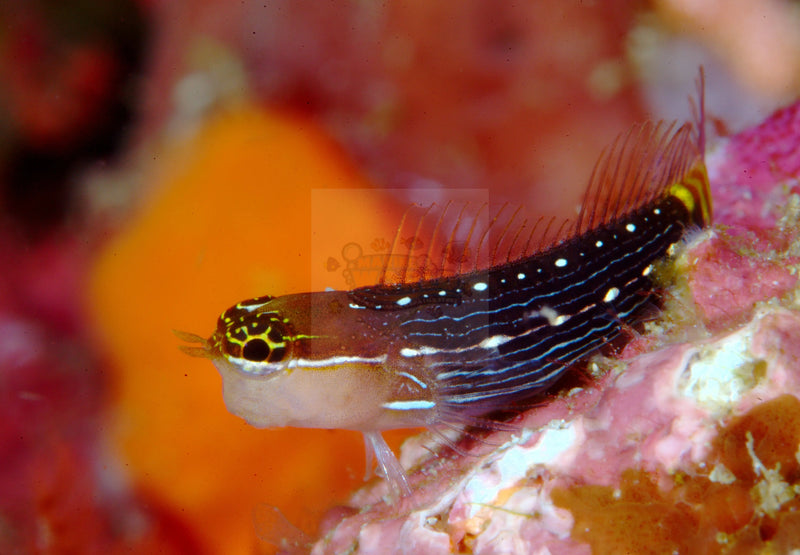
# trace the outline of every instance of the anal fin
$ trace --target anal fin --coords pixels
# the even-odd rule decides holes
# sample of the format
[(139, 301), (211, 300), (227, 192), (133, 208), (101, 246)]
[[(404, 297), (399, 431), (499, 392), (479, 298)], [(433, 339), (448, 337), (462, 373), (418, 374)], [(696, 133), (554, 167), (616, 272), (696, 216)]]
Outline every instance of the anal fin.
[(371, 469), (372, 463), (373, 454), (381, 471), (393, 490), (400, 496), (411, 496), (412, 492), (406, 475), (397, 458), (379, 431), (363, 431), (367, 456), (367, 474)]

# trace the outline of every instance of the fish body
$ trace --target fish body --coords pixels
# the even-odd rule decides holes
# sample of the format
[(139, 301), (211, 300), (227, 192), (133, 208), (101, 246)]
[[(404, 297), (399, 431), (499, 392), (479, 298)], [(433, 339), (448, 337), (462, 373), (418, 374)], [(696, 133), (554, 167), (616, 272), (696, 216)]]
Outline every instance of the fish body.
[(382, 429), (464, 425), (517, 403), (533, 400), (547, 392), (569, 367), (621, 336), (625, 328), (640, 323), (657, 300), (652, 270), (689, 231), (711, 223), (711, 201), (703, 157), (702, 114), (699, 128), (689, 123), (679, 127), (647, 124), (624, 135), (599, 162), (592, 177), (579, 217), (553, 240), (531, 252), (483, 268), (415, 281), (403, 280), (344, 291), (330, 291), (257, 298), (241, 302), (221, 314), (215, 333), (207, 340), (187, 335), (183, 338), (202, 342), (202, 347), (185, 347), (189, 353), (211, 358), (222, 376), (224, 398), (229, 411), (258, 427), (344, 428), (362, 431), (385, 473), (401, 491), (409, 492), (401, 468), (381, 438)]

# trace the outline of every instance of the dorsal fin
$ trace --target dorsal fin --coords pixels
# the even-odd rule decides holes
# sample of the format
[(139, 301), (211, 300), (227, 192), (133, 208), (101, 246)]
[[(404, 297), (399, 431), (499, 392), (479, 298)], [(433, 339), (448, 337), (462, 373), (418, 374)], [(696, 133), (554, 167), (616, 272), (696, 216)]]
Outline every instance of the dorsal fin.
[[(515, 261), (548, 249), (567, 239), (613, 223), (642, 206), (671, 193), (676, 184), (684, 184), (699, 159), (702, 163), (701, 135), (692, 123), (681, 125), (649, 122), (633, 128), (618, 138), (601, 156), (592, 173), (577, 220), (571, 221), (545, 217), (526, 217), (522, 206), (514, 208), (507, 203), (494, 207), (485, 202), (477, 206), (464, 201), (459, 209), (455, 200), (444, 204), (412, 205), (404, 213), (388, 254), (384, 255), (378, 285), (403, 284), (460, 275)], [(707, 187), (691, 191), (701, 206), (709, 205)]]
[(579, 216), (572, 231), (577, 235), (614, 222), (637, 208), (667, 193), (669, 187), (681, 179), (700, 155), (693, 124), (687, 123), (676, 129), (675, 124), (653, 123), (648, 122), (632, 129), (617, 139), (601, 157), (594, 169), (586, 191)]
[(515, 261), (548, 249), (562, 241), (612, 223), (640, 207), (669, 193), (671, 187), (683, 180), (698, 159), (702, 160), (697, 130), (690, 122), (682, 125), (649, 122), (633, 128), (618, 138), (601, 156), (592, 173), (578, 217), (574, 222), (541, 216), (534, 218), (525, 217), (523, 207), (512, 208), (507, 202), (494, 208), (485, 202), (476, 207), (467, 201), (456, 211), (457, 200), (443, 204), (411, 205), (404, 214), (388, 253), (384, 255), (378, 285), (403, 284), (460, 275)]
[[(667, 195), (678, 196), (692, 210), (697, 224), (708, 224), (711, 217), (711, 200), (703, 159), (705, 144), (704, 74), (701, 68), (698, 80), (698, 103), (691, 102), (694, 122), (685, 124), (650, 122), (635, 126), (617, 138), (601, 155), (592, 172), (577, 218), (573, 221), (538, 215), (528, 215), (524, 208), (506, 203), (494, 206), (487, 202), (451, 199), (442, 204), (433, 203), (411, 205), (404, 213), (388, 252), (377, 255), (381, 259), (377, 285), (396, 285), (456, 276), (515, 261), (544, 251), (568, 239), (614, 223), (642, 206)], [(376, 281), (365, 279), (354, 286), (374, 285)]]
[(670, 193), (677, 183), (689, 190), (701, 215), (702, 223), (709, 224), (711, 216), (711, 198), (703, 160), (705, 149), (705, 75), (701, 66), (697, 83), (697, 103), (690, 97), (693, 120), (678, 127), (676, 123), (648, 122), (634, 127), (615, 141), (601, 156), (594, 168), (584, 198), (579, 216), (571, 233), (578, 235), (615, 221), (641, 206)]
[[(500, 264), (508, 263), (541, 251), (563, 239), (569, 231), (569, 220), (558, 220), (542, 216), (535, 218), (526, 217), (524, 206), (513, 206), (507, 202), (493, 207), (488, 202), (475, 203), (451, 200), (443, 204), (411, 205), (404, 212), (388, 253), (382, 255), (382, 266), (379, 273), (378, 285), (396, 285), (456, 276), (481, 270)], [(375, 281), (358, 285), (374, 285)]]
[(699, 74), (696, 81), (697, 95), (697, 103), (690, 95), (689, 100), (692, 115), (692, 119), (697, 131), (697, 148), (701, 154), (705, 154), (706, 144), (705, 121), (706, 117), (705, 112), (705, 75), (702, 65), (699, 69)]

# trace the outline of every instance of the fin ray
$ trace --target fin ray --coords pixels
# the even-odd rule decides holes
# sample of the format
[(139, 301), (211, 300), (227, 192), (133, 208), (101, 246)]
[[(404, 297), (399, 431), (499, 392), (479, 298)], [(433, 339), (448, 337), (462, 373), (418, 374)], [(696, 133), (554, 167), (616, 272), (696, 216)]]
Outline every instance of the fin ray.
[[(561, 219), (544, 215), (527, 215), (521, 206), (514, 208), (507, 202), (501, 204), (494, 214), (489, 202), (482, 202), (471, 214), (466, 200), (459, 210), (452, 210), (458, 201), (450, 200), (442, 206), (432, 203), (425, 206), (413, 204), (404, 212), (380, 272), (378, 286), (398, 286), (424, 281), (453, 277), (484, 270), (499, 264), (509, 264), (545, 251), (567, 240), (617, 222), (648, 203), (669, 195), (677, 197), (689, 207), (698, 225), (707, 225), (711, 219), (711, 197), (703, 160), (705, 141), (704, 73), (701, 68), (697, 84), (699, 100), (692, 103), (693, 121), (679, 126), (674, 122), (649, 122), (631, 127), (603, 151), (590, 176), (576, 219)], [(409, 239), (402, 239), (405, 231), (411, 232)]]
[(696, 141), (693, 124), (688, 123), (676, 128), (676, 124), (648, 123), (634, 127), (615, 141), (601, 157), (594, 169), (582, 203), (582, 207), (572, 233), (577, 236), (618, 220), (644, 204), (668, 193), (670, 187), (688, 173), (691, 166), (702, 154)]

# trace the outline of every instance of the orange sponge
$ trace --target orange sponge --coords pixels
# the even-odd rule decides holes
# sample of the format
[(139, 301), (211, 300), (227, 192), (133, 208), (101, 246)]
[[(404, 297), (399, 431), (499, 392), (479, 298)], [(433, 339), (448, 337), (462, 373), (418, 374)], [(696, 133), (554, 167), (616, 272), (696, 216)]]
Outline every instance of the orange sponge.
[(89, 302), (95, 324), (114, 365), (113, 424), (108, 431), (136, 485), (161, 499), (187, 520), (211, 553), (251, 553), (256, 543), (251, 514), (254, 506), (265, 503), (279, 507), (291, 521), (308, 528), (321, 518), (323, 512), (362, 478), (363, 452), (360, 436), (346, 432), (287, 429), (267, 431), (253, 429), (224, 410), (219, 378), (209, 361), (189, 358), (178, 350), (173, 328), (210, 336), (220, 311), (248, 297), (345, 286), (331, 261), (341, 258), (342, 247), (357, 237), (391, 237), (398, 218), (325, 135), (308, 120), (248, 107), (216, 117), (190, 141), (156, 161), (154, 194), (126, 228), (103, 248), (93, 271)]

